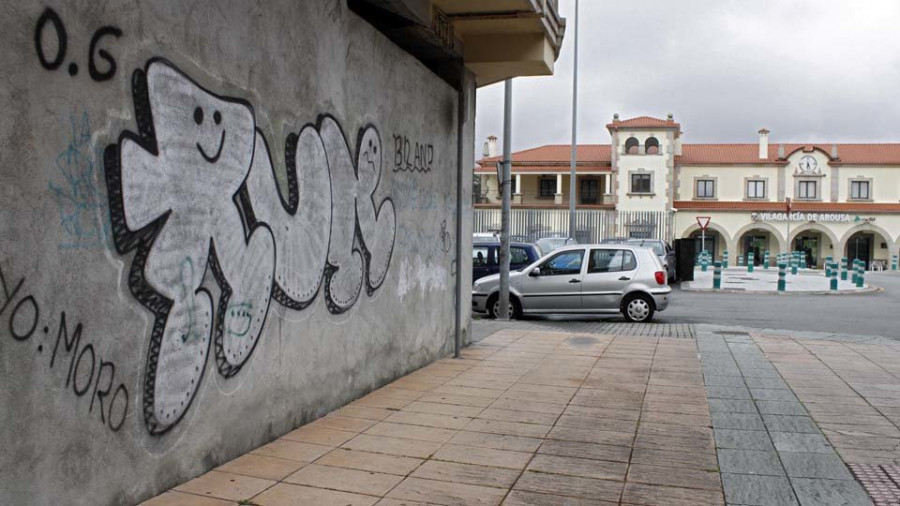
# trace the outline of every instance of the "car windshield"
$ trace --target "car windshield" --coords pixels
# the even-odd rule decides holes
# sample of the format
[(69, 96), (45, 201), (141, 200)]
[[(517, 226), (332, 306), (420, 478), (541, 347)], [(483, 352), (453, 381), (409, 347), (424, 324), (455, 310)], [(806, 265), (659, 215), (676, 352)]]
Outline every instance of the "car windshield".
[(632, 240), (628, 240), (628, 244), (631, 244), (643, 247), (652, 249), (654, 253), (658, 256), (665, 256), (665, 250), (662, 243), (658, 241)]
[(543, 238), (538, 240), (536, 244), (540, 249), (543, 254), (547, 254), (567, 244), (568, 238)]

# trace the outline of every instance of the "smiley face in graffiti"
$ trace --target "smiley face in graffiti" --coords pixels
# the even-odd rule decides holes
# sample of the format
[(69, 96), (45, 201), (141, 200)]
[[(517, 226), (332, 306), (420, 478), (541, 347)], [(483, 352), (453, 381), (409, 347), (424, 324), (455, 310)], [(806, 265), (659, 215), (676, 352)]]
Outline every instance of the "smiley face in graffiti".
[[(272, 288), (275, 259), (274, 239), (268, 227), (259, 223), (246, 234), (234, 197), (243, 185), (252, 164), (255, 145), (255, 118), (249, 103), (209, 93), (164, 60), (151, 60), (144, 71), (136, 70), (133, 80), (137, 133), (123, 132), (118, 144), (109, 147), (105, 156), (115, 242), (119, 253), (137, 249), (128, 280), (136, 297), (155, 314), (144, 384), (145, 419), (150, 432), (164, 433), (184, 415), (200, 385), (211, 343), (215, 344), (216, 364), (225, 377), (235, 374), (253, 351), (266, 317)], [(200, 285), (209, 270), (221, 289), (218, 307), (214, 313), (212, 295)]]

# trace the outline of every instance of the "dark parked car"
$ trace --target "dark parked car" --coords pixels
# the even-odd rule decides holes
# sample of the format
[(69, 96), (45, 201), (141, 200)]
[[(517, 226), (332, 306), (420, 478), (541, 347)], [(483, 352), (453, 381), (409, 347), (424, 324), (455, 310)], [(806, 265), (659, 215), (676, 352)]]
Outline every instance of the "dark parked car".
[[(499, 255), (500, 245), (499, 241), (486, 241), (476, 239), (473, 245), (473, 282), (478, 279), (491, 274), (499, 273)], [(532, 244), (524, 243), (510, 242), (510, 270), (515, 271), (533, 263), (541, 257), (540, 251)]]

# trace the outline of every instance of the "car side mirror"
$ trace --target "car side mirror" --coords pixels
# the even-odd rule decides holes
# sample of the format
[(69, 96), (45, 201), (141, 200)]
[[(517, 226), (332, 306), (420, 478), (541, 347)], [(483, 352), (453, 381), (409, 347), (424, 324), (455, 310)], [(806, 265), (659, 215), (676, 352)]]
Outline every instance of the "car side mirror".
[(541, 275), (541, 271), (539, 267), (536, 267), (530, 271), (529, 276), (533, 277), (537, 277)]

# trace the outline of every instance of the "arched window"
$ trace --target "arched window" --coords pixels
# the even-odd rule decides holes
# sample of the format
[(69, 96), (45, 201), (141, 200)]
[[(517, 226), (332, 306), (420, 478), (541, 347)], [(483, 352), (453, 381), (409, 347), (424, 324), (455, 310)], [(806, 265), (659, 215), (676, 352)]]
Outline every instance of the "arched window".
[(660, 146), (659, 142), (656, 138), (651, 136), (645, 142), (645, 154), (659, 154), (659, 150)]
[(631, 137), (626, 140), (625, 146), (625, 150), (626, 154), (637, 154), (640, 143), (635, 137)]

